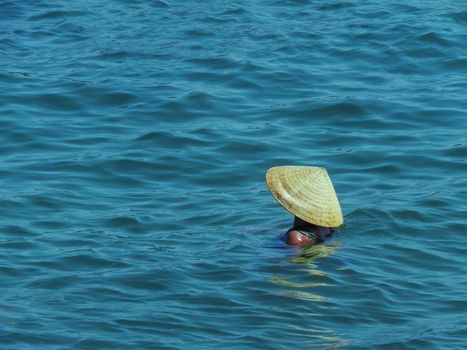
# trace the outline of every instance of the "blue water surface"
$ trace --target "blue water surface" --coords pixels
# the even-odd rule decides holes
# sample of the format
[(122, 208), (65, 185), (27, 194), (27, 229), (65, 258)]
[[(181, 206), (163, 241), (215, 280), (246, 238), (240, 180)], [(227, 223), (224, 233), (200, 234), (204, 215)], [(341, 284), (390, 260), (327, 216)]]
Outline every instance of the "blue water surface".
[[(467, 4), (463, 1), (290, 0), (264, 1), (202, 1), (138, 0), (26, 1), (0, 0), (0, 349), (24, 349), (462, 349), (467, 348), (467, 249), (465, 245), (467, 201)], [(264, 171), (275, 165), (314, 165), (328, 168), (345, 214), (345, 225), (327, 243), (303, 250), (289, 248), (276, 238), (289, 227), (292, 217), (277, 205), (264, 184)]]

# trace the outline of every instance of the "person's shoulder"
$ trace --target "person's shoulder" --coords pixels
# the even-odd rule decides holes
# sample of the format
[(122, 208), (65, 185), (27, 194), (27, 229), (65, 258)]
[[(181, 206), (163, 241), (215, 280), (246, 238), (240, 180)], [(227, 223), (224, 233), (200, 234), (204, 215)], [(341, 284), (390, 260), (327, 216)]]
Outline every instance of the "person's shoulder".
[(311, 240), (305, 235), (300, 232), (300, 231), (292, 229), (293, 230), (288, 231), (287, 234), (287, 243), (290, 245), (301, 245), (310, 244)]

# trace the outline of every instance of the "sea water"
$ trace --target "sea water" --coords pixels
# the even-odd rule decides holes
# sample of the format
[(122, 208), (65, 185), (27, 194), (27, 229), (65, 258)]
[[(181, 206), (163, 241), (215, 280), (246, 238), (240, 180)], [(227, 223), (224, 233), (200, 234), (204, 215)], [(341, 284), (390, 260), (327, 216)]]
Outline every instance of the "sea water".
[[(466, 349), (467, 341), (466, 157), (467, 153), (467, 4), (463, 1), (333, 1), (291, 0), (263, 1), (190, 0), (2, 1), (0, 10), (0, 349), (21, 349)], [(328, 168), (345, 215), (345, 223), (327, 243), (303, 250), (286, 247), (277, 237), (289, 227), (293, 217), (276, 204), (263, 182), (267, 168), (279, 165), (314, 165)]]

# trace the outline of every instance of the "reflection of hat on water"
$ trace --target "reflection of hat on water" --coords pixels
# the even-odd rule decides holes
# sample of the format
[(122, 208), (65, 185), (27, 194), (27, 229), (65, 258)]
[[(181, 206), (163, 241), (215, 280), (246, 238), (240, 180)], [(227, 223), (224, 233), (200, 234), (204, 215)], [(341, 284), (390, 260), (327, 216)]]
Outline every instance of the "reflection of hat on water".
[(266, 174), (266, 182), (272, 194), (279, 203), (288, 211), (301, 219), (313, 224), (325, 227), (339, 227), (343, 222), (343, 216), (342, 211), (330, 178), (325, 168), (320, 167), (300, 166), (279, 166), (270, 168)]

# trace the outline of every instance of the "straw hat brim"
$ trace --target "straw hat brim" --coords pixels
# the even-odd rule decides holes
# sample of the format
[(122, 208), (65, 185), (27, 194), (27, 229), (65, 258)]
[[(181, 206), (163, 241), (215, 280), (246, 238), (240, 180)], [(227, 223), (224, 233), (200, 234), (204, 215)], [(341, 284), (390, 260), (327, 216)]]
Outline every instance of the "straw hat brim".
[(268, 187), (272, 194), (279, 204), (292, 214), (307, 222), (324, 227), (337, 227), (343, 224), (343, 214), (335, 191), (330, 178), (325, 168), (320, 167), (300, 166), (279, 166), (270, 168), (266, 174), (266, 182)]

